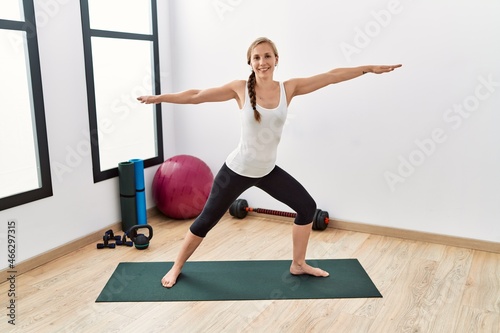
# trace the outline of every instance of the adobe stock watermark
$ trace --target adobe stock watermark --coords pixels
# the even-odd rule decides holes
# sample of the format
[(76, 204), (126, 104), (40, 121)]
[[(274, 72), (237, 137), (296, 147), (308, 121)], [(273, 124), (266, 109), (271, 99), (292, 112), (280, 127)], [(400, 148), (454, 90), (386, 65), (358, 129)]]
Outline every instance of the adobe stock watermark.
[(128, 287), (130, 283), (134, 279), (133, 275), (129, 273), (124, 266), (121, 271), (115, 271), (110, 279), (106, 285), (106, 287), (99, 296), (100, 302), (105, 302), (114, 300), (116, 295), (123, 293)]
[(37, 7), (35, 11), (35, 15), (37, 22), (37, 27), (43, 27), (47, 25), (51, 19), (58, 15), (61, 9), (61, 6), (68, 4), (71, 0), (40, 0), (36, 2)]
[[(414, 141), (415, 147), (407, 156), (399, 155), (398, 158), (399, 164), (394, 171), (385, 171), (383, 175), (386, 182), (391, 192), (395, 191), (398, 184), (403, 183), (416, 172), (417, 168), (423, 165), (427, 159), (437, 151), (439, 145), (442, 144), (448, 140), (448, 135), (446, 129), (439, 127), (432, 130), (430, 137), (422, 139), (418, 139)], [(467, 96), (460, 102), (445, 110), (442, 116), (445, 123), (448, 124), (451, 130), (455, 131), (462, 127), (464, 120), (469, 119), (473, 113), (478, 110), (482, 102), (488, 99), (500, 86), (500, 82), (494, 80), (493, 75), (491, 74), (486, 78), (480, 75), (477, 79), (478, 83), (475, 88), (473, 93)]]
[[(6, 282), (8, 287), (6, 295), (7, 299), (6, 315), (8, 324), (15, 326), (18, 315), (18, 301), (17, 278), (17, 270), (16, 266), (17, 262), (18, 244), (18, 238), (17, 229), (18, 223), (16, 219), (9, 219), (7, 222), (7, 229), (4, 237), (4, 234), (0, 235), (0, 239), (3, 249), (6, 250), (7, 274)], [(6, 245), (1, 241), (5, 236), (6, 240)]]
[(64, 5), (68, 4), (70, 0), (40, 0), (36, 2), (35, 12), (36, 28), (34, 23), (29, 21), (24, 21), (23, 27), (27, 33), (22, 37), (13, 30), (8, 36), (10, 42), (14, 49), (18, 50), (18, 54), (19, 53), (24, 51), (25, 43), (25, 39), (31, 37), (36, 34), (36, 29), (40, 29), (46, 27), (52, 19), (60, 13), (61, 9)]
[[(87, 128), (82, 129), (82, 138), (73, 146), (68, 145), (65, 147), (66, 153), (64, 161), (55, 161), (51, 163), (53, 172), (59, 182), (62, 182), (65, 174), (71, 173), (81, 165), (86, 157), (90, 155), (92, 146), (97, 147), (98, 143), (95, 138), (100, 135), (111, 134), (117, 129), (118, 125), (129, 117), (133, 109), (140, 106), (139, 102), (135, 99), (139, 96), (149, 94), (154, 90), (152, 78), (152, 72), (150, 68), (146, 68), (144, 76), (141, 83), (135, 86), (128, 92), (116, 97), (108, 106), (111, 112), (108, 117), (104, 117), (98, 121), (98, 129), (93, 129), (90, 133)], [(165, 77), (166, 73), (160, 72), (160, 78)], [(116, 120), (110, 118), (111, 116), (116, 117)]]
[(360, 54), (363, 50), (369, 46), (371, 42), (381, 34), (383, 30), (391, 24), (393, 17), (399, 14), (403, 11), (403, 7), (399, 0), (390, 0), (387, 4), (386, 9), (382, 9), (378, 11), (372, 11), (370, 14), (373, 19), (365, 23), (363, 27), (356, 26), (354, 29), (355, 34), (351, 43), (345, 42), (340, 43), (339, 47), (342, 53), (348, 62), (351, 62), (352, 56)]
[(215, 0), (211, 2), (214, 9), (221, 21), (224, 21), (226, 13), (231, 12), (243, 2), (243, 0)]

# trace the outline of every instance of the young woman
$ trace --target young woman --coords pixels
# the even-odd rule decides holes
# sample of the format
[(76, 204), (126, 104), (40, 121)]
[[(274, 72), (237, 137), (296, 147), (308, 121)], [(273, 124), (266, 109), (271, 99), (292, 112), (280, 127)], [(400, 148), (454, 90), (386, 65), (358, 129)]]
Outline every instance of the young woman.
[(263, 37), (254, 41), (250, 46), (247, 53), (247, 60), (252, 70), (248, 81), (238, 80), (219, 87), (202, 90), (188, 90), (184, 92), (151, 96), (142, 96), (137, 98), (142, 104), (158, 103), (195, 104), (236, 100), (241, 111), (241, 136), (239, 145), (228, 157), (215, 178), (211, 192), (203, 210), (190, 227), (173, 266), (160, 282), (168, 289), (175, 284), (184, 264), (197, 248), (208, 232), (218, 222), (241, 193), (250, 187), (256, 186), (287, 205), (297, 213), (292, 230), (293, 256), (289, 272), (295, 275), (306, 274), (325, 278), (329, 273), (319, 268), (309, 266), (305, 261), (307, 245), (312, 227), (312, 221), (316, 208), (316, 203), (300, 183), (275, 164), (278, 145), (287, 113), (287, 107), (295, 96), (307, 94), (329, 85), (352, 79), (367, 73), (381, 74), (392, 71), (402, 65), (382, 66), (364, 66), (352, 68), (340, 68), (308, 78), (297, 78), (282, 82), (274, 81), (273, 74), (279, 60), (277, 48), (271, 40)]

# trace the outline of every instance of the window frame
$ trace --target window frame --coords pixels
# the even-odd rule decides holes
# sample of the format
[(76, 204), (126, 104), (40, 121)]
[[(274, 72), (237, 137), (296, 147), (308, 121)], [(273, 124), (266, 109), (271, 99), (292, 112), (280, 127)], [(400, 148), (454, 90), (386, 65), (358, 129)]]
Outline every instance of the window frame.
[[(92, 163), (94, 183), (106, 180), (111, 178), (118, 177), (118, 165), (111, 169), (105, 170), (101, 170), (98, 130), (98, 124), (96, 102), (96, 94), (94, 80), (94, 70), (92, 56), (92, 37), (99, 37), (120, 39), (150, 41), (153, 47), (153, 64), (152, 73), (154, 76), (154, 94), (161, 94), (160, 79), (160, 66), (158, 32), (157, 5), (155, 0), (151, 0), (151, 34), (144, 34), (125, 32), (95, 29), (91, 29), (90, 24), (90, 17), (88, 0), (80, 0), (81, 7), (82, 27), (84, 52), (88, 107), (89, 113), (89, 121)], [(156, 134), (156, 144), (157, 156), (150, 158), (144, 160), (144, 168), (163, 163), (164, 161), (161, 104), (154, 105), (155, 110)]]
[(39, 181), (40, 187), (35, 189), (0, 198), (0, 211), (52, 196), (53, 192), (51, 177), (49, 153), (43, 93), (38, 45), (35, 13), (33, 0), (22, 0), (22, 4), (24, 12), (24, 21), (16, 21), (0, 19), (0, 29), (19, 31), (24, 31), (26, 34), (27, 55), (29, 67), (27, 71), (30, 73), (31, 84), (30, 91), (33, 102), (33, 124), (35, 135), (34, 135), (39, 173), (38, 177)]

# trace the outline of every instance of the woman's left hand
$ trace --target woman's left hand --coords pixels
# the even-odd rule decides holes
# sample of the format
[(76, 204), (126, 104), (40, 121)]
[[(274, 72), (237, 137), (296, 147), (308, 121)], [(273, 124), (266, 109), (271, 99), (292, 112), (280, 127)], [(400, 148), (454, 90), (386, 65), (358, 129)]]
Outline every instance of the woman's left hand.
[(397, 65), (380, 65), (372, 66), (371, 71), (372, 73), (379, 74), (390, 72), (397, 68), (401, 67), (402, 65), (403, 64), (399, 64)]

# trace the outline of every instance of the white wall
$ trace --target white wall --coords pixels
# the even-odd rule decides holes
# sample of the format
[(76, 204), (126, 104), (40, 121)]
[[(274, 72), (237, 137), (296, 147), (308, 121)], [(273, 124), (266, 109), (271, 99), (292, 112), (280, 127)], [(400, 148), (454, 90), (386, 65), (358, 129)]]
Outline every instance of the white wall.
[[(120, 214), (118, 182), (116, 178), (94, 184), (90, 151), (87, 99), (80, 10), (79, 1), (57, 1), (35, 0), (42, 77), (53, 188), (54, 196), (0, 212), (0, 223), (4, 226), (9, 219), (17, 219), (17, 262), (23, 261), (89, 234), (121, 220)], [(171, 79), (169, 70), (168, 43), (169, 25), (167, 20), (165, 3), (161, 2), (158, 9), (164, 13), (160, 22), (161, 35), (162, 73), (163, 84), (168, 85)], [(164, 124), (165, 156), (174, 154), (174, 143), (172, 114), (165, 105)], [(150, 187), (157, 166), (145, 169), (146, 189)], [(153, 207), (150, 190), (146, 197), (148, 207)], [(7, 267), (7, 258), (0, 262), (0, 269)], [(5, 239), (0, 239), (4, 246)]]
[[(369, 64), (403, 63), (404, 67), (392, 73), (380, 76), (368, 75), (297, 98), (291, 103), (277, 162), (307, 187), (320, 207), (338, 219), (499, 242), (500, 238), (500, 178), (497, 173), (500, 168), (500, 132), (496, 129), (500, 123), (500, 41), (497, 35), (500, 25), (496, 18), (500, 5), (497, 1), (387, 1), (316, 1), (282, 0), (278, 1), (178, 0), (171, 3), (174, 72), (175, 82), (172, 87), (164, 87), (164, 91), (211, 87), (236, 79), (245, 79), (250, 72), (245, 59), (248, 45), (257, 37), (263, 35), (274, 40), (280, 52), (280, 62), (276, 74), (277, 80), (316, 74), (333, 68)], [(239, 122), (237, 104), (233, 101), (214, 105), (175, 106), (177, 152), (193, 154), (205, 160), (215, 173), (239, 138)], [(258, 190), (251, 190), (244, 194), (252, 206), (282, 209), (286, 208)]]

